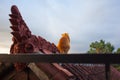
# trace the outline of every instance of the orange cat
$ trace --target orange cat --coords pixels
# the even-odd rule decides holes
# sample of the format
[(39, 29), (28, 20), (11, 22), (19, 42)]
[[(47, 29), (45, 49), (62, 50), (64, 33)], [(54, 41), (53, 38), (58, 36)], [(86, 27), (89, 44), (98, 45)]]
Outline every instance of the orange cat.
[(57, 46), (57, 47), (60, 52), (60, 53), (65, 54), (67, 54), (70, 48), (70, 41), (69, 34), (67, 33), (62, 34), (62, 37), (61, 37)]

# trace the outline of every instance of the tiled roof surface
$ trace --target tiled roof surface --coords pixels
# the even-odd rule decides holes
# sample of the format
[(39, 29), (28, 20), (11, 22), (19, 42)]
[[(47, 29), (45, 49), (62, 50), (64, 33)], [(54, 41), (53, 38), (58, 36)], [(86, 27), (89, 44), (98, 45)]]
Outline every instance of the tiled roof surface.
[[(53, 66), (51, 70), (45, 67), (48, 67), (45, 65), (43, 69), (44, 69), (44, 71), (50, 76), (48, 76), (50, 80), (52, 79), (53, 80), (106, 80), (105, 77), (105, 69), (104, 65), (93, 65), (89, 66), (78, 64), (62, 64), (62, 66), (72, 73), (75, 76), (71, 77), (73, 76), (70, 77), (66, 76), (66, 74), (65, 74), (61, 71), (55, 70), (57, 69)], [(25, 80), (39, 80), (38, 76), (36, 76), (36, 75), (31, 69), (27, 68), (22, 71), (18, 72), (16, 72), (16, 71), (12, 64), (8, 63), (3, 63), (5, 64), (0, 65), (0, 80), (22, 80), (20, 79)], [(120, 72), (115, 69), (115, 68), (111, 66), (111, 80), (120, 80)], [(69, 77), (68, 78), (63, 78), (65, 77)], [(62, 77), (63, 75), (64, 77)], [(39, 64), (38, 65), (39, 67)], [(56, 72), (57, 71), (59, 72)]]
[[(89, 66), (77, 64), (78, 65), (72, 64), (63, 64), (61, 65), (75, 75), (78, 79), (79, 80), (106, 80), (105, 75), (105, 66), (103, 65), (91, 65)], [(110, 69), (111, 67), (111, 75), (110, 73), (111, 80), (120, 80), (120, 72), (115, 69), (115, 68), (111, 66)]]
[(39, 80), (39, 78), (28, 68), (24, 69), (23, 71), (17, 72), (14, 67), (13, 64), (9, 63), (2, 63), (4, 64), (0, 64), (0, 80)]

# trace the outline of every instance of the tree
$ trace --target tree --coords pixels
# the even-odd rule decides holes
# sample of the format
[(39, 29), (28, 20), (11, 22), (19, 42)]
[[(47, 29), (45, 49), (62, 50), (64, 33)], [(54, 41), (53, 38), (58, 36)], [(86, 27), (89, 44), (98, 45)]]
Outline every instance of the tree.
[(116, 52), (118, 55), (120, 52), (120, 48), (118, 48)]
[(96, 41), (91, 43), (90, 46), (90, 51), (89, 49), (88, 53), (98, 53), (96, 54), (103, 53), (112, 53), (114, 49), (114, 48), (113, 44), (112, 46), (110, 42), (105, 43), (105, 41), (103, 40), (98, 41), (100, 42)]

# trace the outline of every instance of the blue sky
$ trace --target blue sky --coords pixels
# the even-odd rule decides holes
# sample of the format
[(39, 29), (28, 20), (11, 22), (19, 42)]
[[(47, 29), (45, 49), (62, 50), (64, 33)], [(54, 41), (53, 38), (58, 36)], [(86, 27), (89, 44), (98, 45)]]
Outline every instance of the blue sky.
[(116, 50), (119, 46), (120, 48), (120, 37), (119, 39), (120, 33), (120, 1), (118, 0), (11, 0), (1, 0), (0, 3), (0, 13), (1, 11), (0, 18), (0, 53), (9, 53), (9, 49), (11, 44), (12, 44), (12, 39), (11, 41), (12, 36), (10, 33), (11, 31), (9, 27), (10, 25), (9, 18), (8, 14), (11, 14), (10, 9), (12, 5), (17, 5), (25, 21), (29, 27), (33, 34), (42, 36), (44, 38), (49, 41), (55, 43), (57, 46), (57, 44), (62, 33), (67, 32), (69, 33), (71, 40), (71, 48), (69, 52), (70, 53), (83, 53), (89, 50), (89, 46), (91, 42), (98, 41), (102, 39), (106, 41), (107, 42), (109, 42), (114, 45), (114, 46)]

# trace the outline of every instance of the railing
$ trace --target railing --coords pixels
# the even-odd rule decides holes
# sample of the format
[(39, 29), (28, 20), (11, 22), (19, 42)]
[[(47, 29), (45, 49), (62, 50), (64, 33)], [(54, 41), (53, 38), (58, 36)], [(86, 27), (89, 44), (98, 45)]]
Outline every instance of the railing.
[(92, 64), (90, 63), (95, 64), (105, 64), (105, 70), (106, 80), (110, 80), (110, 64), (120, 64), (120, 59), (119, 61), (120, 57), (120, 54), (46, 54), (48, 55), (42, 54), (35, 54), (37, 53), (33, 54), (29, 53), (31, 54), (26, 53), (28, 54), (18, 54), (14, 55), (10, 54), (0, 54), (0, 62), (8, 62), (12, 63), (17, 62), (21, 62), (28, 63), (32, 62), (39, 63), (37, 62), (52, 63), (83, 63)]

